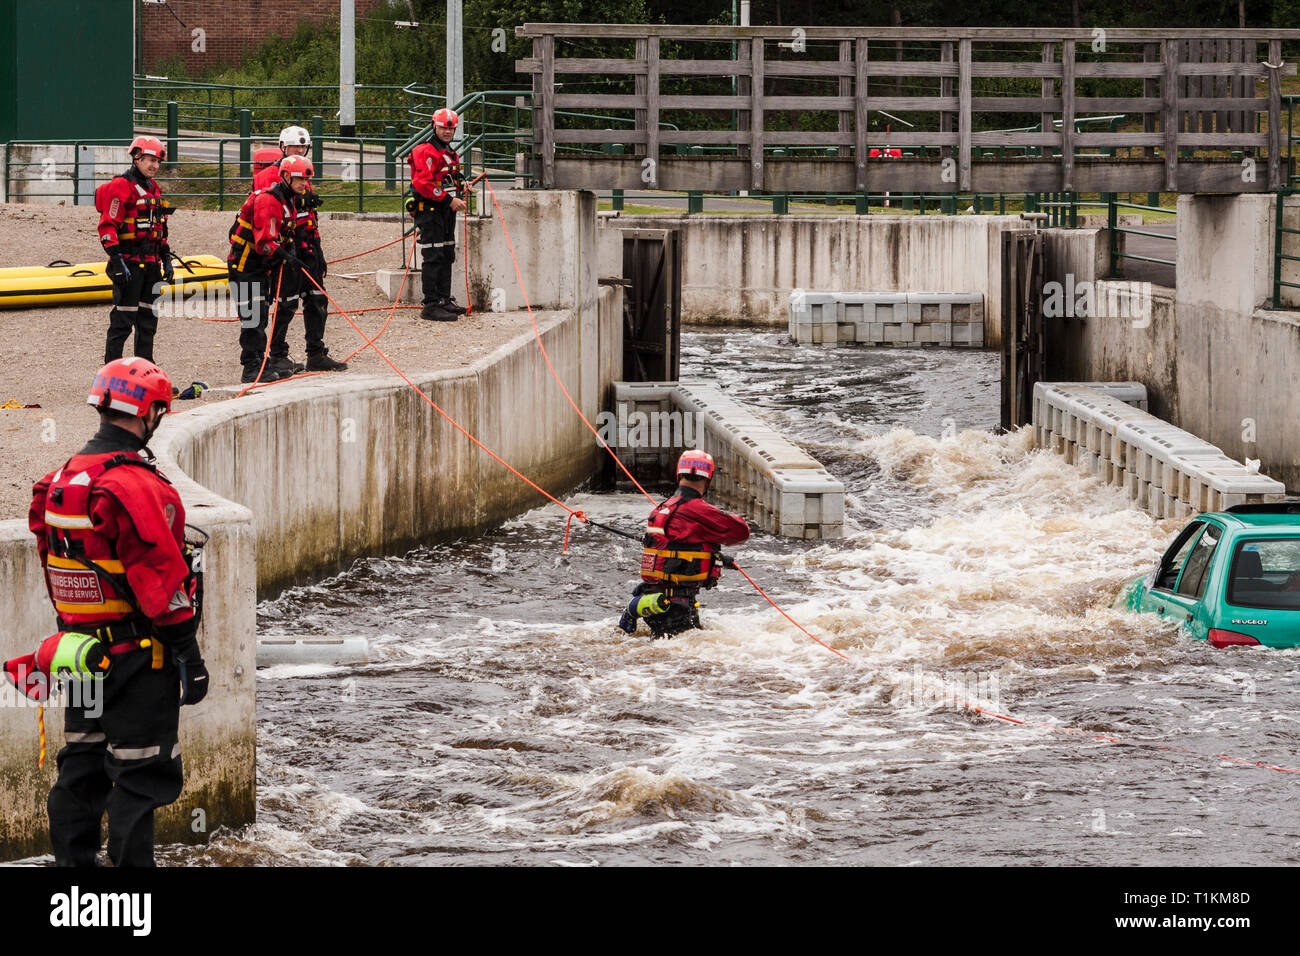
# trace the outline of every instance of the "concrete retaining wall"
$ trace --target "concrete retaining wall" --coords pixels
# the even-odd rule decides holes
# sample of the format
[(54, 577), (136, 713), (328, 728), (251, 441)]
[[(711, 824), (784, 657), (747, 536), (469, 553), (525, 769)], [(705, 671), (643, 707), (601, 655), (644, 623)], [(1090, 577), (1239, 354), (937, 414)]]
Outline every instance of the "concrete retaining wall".
[(794, 288), (849, 292), (863, 289), (892, 291), (977, 292), (985, 298), (985, 342), (990, 346), (1000, 345), (1001, 285), (1000, 278), (1001, 232), (1028, 226), (1014, 216), (880, 216), (663, 215), (657, 216), (623, 216), (602, 221), (597, 230), (601, 275), (622, 275), (621, 229), (677, 228), (681, 237), (683, 270), (682, 312), (684, 321), (701, 324), (755, 324), (785, 327), (790, 293)]
[[(1300, 417), (1300, 324), (1296, 313), (1270, 310), (1275, 202), (1272, 196), (1185, 196), (1178, 198), (1177, 290), (1151, 286), (1150, 320), (1067, 317), (1047, 320), (1048, 378), (1063, 380), (1134, 380), (1148, 387), (1152, 413), (1222, 449), (1231, 459), (1259, 459), (1262, 471), (1294, 489), (1300, 488), (1300, 442), (1296, 441), (1295, 423)], [(1083, 277), (1095, 275), (1099, 258), (1104, 263), (1104, 233), (1062, 237), (1063, 230), (1048, 230), (1046, 280), (1064, 281), (1067, 274)], [(1104, 291), (1110, 280), (1096, 283)]]
[(6, 183), (7, 202), (79, 205), (93, 205), (93, 194), (97, 185), (121, 173), (130, 163), (122, 146), (89, 146), (75, 147), (69, 144), (16, 144), (9, 147), (7, 164), (4, 149), (0, 149), (0, 181)]
[[(255, 597), (311, 575), (334, 571), (357, 555), (397, 552), (414, 543), (480, 531), (544, 501), (474, 446), (398, 379), (351, 376), (321, 376), (170, 416), (153, 443), (160, 467), (178, 487), (192, 522), (212, 534), (207, 556), (207, 599), (200, 639), (212, 676), (212, 689), (203, 704), (183, 710), (180, 730), (187, 785), (180, 800), (157, 816), (159, 842), (202, 841), (218, 826), (238, 826), (252, 821), (255, 810)], [(412, 381), (491, 449), (553, 493), (563, 494), (592, 475), (599, 449), (544, 366), (531, 332), (464, 369), (413, 376)], [(590, 282), (573, 293), (585, 308), (538, 314), (544, 344), (574, 399), (593, 420), (607, 397), (622, 353), (621, 290), (596, 287), (594, 269), (584, 266), (573, 273)], [(0, 860), (48, 852), (44, 799), (55, 777), (54, 756), (62, 744), (62, 717), (57, 708), (47, 714), (49, 760), (38, 770), (36, 716), (16, 695), (1, 699), (0, 742)], [(28, 653), (55, 628), (33, 539), (22, 519), (0, 523), (0, 659)], [(563, 253), (573, 261), (595, 264), (589, 229), (584, 250)]]

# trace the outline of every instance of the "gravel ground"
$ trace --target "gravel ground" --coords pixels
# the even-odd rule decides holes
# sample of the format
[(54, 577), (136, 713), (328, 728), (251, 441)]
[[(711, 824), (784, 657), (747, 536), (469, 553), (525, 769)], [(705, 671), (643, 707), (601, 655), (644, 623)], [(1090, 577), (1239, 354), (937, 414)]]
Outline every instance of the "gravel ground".
[[(97, 414), (84, 403), (95, 372), (101, 367), (110, 303), (48, 309), (0, 310), (0, 339), (10, 344), (0, 364), (0, 403), (40, 404), (40, 409), (0, 410), (0, 519), (25, 517), (32, 483), (76, 452), (97, 427)], [(473, 361), (530, 328), (527, 313), (477, 314), (454, 323), (423, 322), (415, 309), (398, 309), (378, 345), (407, 373), (455, 368)], [(60, 258), (74, 263), (102, 261), (93, 208), (0, 203), (0, 267), (42, 265)], [(153, 357), (180, 389), (197, 379), (215, 387), (239, 383), (238, 324), (179, 317), (160, 317)], [(358, 326), (373, 336), (388, 318), (391, 306), (369, 274), (350, 282), (339, 274), (402, 267), (400, 245), (332, 266), (325, 286), (343, 309), (386, 308), (353, 316)], [(180, 255), (226, 255), (233, 212), (178, 210), (169, 221), (172, 248)], [(323, 246), (329, 259), (364, 252), (399, 236), (399, 223), (358, 220), (322, 221)], [(355, 330), (331, 309), (325, 340), (332, 356), (342, 359), (363, 343)], [(391, 371), (371, 349), (349, 360), (350, 371), (379, 375)], [(291, 357), (305, 361), (301, 312), (288, 331)], [(452, 283), (465, 277), (460, 261)], [(190, 402), (177, 402), (172, 408), (182, 411)], [(456, 297), (465, 303), (464, 288)]]

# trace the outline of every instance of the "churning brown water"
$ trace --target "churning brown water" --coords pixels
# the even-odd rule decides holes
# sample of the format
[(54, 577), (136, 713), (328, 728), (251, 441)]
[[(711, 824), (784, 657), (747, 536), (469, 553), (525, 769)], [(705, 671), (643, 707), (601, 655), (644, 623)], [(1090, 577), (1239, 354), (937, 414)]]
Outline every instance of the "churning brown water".
[[(705, 629), (668, 642), (626, 637), (613, 626), (637, 574), (632, 543), (586, 528), (562, 557), (559, 509), (536, 510), (480, 538), (357, 563), (345, 573), (262, 604), (258, 620), (263, 633), (366, 635), (373, 660), (365, 666), (282, 666), (258, 672), (259, 823), (239, 832), (218, 832), (208, 847), (166, 847), (159, 856), (171, 864), (1065, 863), (1284, 863), (1298, 860), (1297, 777), (1158, 748), (1160, 744), (1298, 766), (1296, 653), (1206, 647), (1157, 622), (1109, 610), (1120, 582), (1148, 569), (1177, 526), (1129, 509), (1121, 496), (1030, 445), (1026, 433), (997, 436), (997, 356), (983, 353), (798, 349), (772, 333), (688, 334), (683, 377), (717, 381), (824, 462), (849, 490), (847, 535), (833, 543), (795, 542), (760, 534), (736, 553), (752, 575), (798, 621), (851, 658), (848, 664), (796, 631), (734, 573), (705, 598)], [(571, 501), (593, 516), (635, 531), (649, 507), (638, 495), (575, 495)], [(958, 705), (972, 699), (1006, 714), (1122, 738), (1136, 746), (1109, 744), (978, 716)]]

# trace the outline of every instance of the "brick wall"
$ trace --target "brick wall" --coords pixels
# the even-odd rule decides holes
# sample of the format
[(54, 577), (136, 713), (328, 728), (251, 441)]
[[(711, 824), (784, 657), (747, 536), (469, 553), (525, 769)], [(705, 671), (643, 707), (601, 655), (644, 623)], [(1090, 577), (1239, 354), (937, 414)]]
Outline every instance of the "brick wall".
[[(145, 73), (157, 73), (156, 66), (164, 59), (181, 56), (191, 73), (201, 73), (219, 63), (238, 63), (246, 52), (257, 47), (267, 35), (291, 35), (300, 19), (321, 22), (338, 19), (340, 0), (167, 0), (166, 5), (144, 4), (142, 8), (143, 65)], [(382, 0), (355, 0), (356, 17), (363, 17)], [(197, 28), (204, 30), (205, 51), (196, 53), (192, 31)]]

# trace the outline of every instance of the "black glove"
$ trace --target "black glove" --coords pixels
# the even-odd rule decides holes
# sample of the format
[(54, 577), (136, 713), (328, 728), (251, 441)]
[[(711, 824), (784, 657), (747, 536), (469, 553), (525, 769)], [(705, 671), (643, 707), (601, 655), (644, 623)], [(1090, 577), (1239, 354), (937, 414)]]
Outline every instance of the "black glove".
[(132, 274), (131, 269), (122, 254), (110, 250), (106, 271), (107, 278), (116, 283), (124, 283), (130, 281)]
[(278, 246), (272, 256), (273, 260), (283, 262), (301, 268), (303, 265), (302, 261), (288, 248), (284, 246)]
[(162, 275), (164, 281), (170, 284), (174, 282), (174, 269), (170, 253), (164, 251), (161, 263)]
[(724, 569), (730, 569), (734, 570), (736, 566), (733, 558), (718, 551), (717, 557), (719, 561)]
[(207, 693), (209, 685), (209, 675), (199, 649), (192, 622), (186, 622), (181, 636), (172, 636), (169, 640), (168, 628), (158, 628), (159, 636), (169, 647), (180, 672), (180, 706), (196, 704), (203, 700)]

